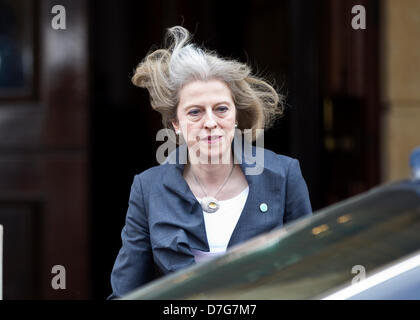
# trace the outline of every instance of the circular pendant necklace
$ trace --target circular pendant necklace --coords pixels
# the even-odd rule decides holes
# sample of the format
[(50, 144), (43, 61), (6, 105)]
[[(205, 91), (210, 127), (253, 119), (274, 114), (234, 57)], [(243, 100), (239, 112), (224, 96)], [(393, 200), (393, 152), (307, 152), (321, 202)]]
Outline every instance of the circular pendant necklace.
[(201, 189), (205, 195), (206, 196), (202, 198), (200, 202), (203, 211), (204, 211), (208, 213), (213, 213), (217, 211), (220, 207), (220, 203), (219, 202), (216, 198), (218, 194), (226, 184), (233, 172), (234, 166), (234, 164), (232, 164), (232, 168), (229, 174), (222, 185), (219, 188), (214, 197), (210, 196), (208, 196), (203, 187), (198, 179), (194, 174), (192, 169), (191, 168), (191, 172), (194, 178)]

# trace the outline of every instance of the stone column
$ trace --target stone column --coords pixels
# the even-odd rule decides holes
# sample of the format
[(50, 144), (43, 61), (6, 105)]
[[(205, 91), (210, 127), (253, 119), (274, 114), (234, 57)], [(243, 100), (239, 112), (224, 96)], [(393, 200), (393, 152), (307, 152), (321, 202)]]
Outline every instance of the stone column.
[(381, 59), (381, 99), (383, 108), (382, 123), (382, 135), (381, 158), (382, 178), (383, 182), (393, 181), (410, 177), (409, 159), (411, 151), (414, 147), (420, 146), (420, 0), (406, 0), (402, 1), (384, 0), (382, 8), (382, 31), (380, 55)]

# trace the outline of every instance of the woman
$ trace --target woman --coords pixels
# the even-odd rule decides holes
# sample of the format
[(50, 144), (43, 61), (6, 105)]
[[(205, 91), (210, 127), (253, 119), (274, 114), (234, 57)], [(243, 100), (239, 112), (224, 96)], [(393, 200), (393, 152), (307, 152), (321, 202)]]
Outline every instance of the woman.
[(268, 128), (282, 112), (279, 94), (264, 80), (252, 75), (248, 66), (237, 61), (224, 59), (191, 43), (188, 31), (181, 27), (174, 27), (168, 30), (169, 49), (160, 49), (150, 53), (138, 66), (132, 79), (134, 85), (148, 89), (152, 107), (161, 113), (164, 126), (174, 130), (181, 140), (186, 142), (176, 149), (175, 156), (187, 151), (187, 161), (173, 164), (167, 163), (149, 169), (135, 176), (131, 191), (125, 225), (122, 231), (122, 246), (115, 262), (111, 277), (113, 292), (110, 298), (119, 297), (152, 280), (157, 269), (162, 275), (185, 268), (199, 261), (221, 254), (235, 245), (302, 217), (312, 214), (307, 188), (297, 160), (263, 149), (253, 148), (254, 153), (262, 150), (263, 162), (254, 164), (261, 169), (249, 174), (247, 170), (251, 167), (246, 150), (233, 148), (235, 132), (239, 130), (252, 129), (252, 140), (256, 139), (260, 129)]

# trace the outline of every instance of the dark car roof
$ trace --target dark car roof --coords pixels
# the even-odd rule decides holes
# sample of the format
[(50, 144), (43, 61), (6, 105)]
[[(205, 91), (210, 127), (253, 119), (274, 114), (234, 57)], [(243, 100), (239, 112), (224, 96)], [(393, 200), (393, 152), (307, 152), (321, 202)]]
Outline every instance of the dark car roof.
[(312, 217), (306, 218), (251, 240), (237, 247), (233, 248), (224, 255), (206, 263), (201, 263), (153, 282), (125, 296), (126, 299), (309, 299), (317, 297), (328, 291), (350, 283), (355, 275), (352, 271), (353, 266), (360, 265), (365, 268), (367, 276), (384, 266), (420, 250), (420, 181), (406, 180), (400, 182), (381, 186), (360, 195), (318, 211)]

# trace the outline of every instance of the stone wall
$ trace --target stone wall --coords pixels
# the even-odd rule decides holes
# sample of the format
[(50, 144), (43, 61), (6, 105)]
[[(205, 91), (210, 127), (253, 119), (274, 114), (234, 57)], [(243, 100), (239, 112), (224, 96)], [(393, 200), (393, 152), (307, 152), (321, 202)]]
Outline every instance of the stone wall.
[(415, 146), (420, 146), (420, 0), (406, 0), (402, 1), (384, 0), (381, 8), (382, 12), (381, 45), (380, 55), (381, 59), (381, 99), (383, 108), (382, 121), (382, 135), (381, 158), (382, 178), (383, 182), (387, 182), (405, 178), (410, 176), (409, 159), (411, 151)]

